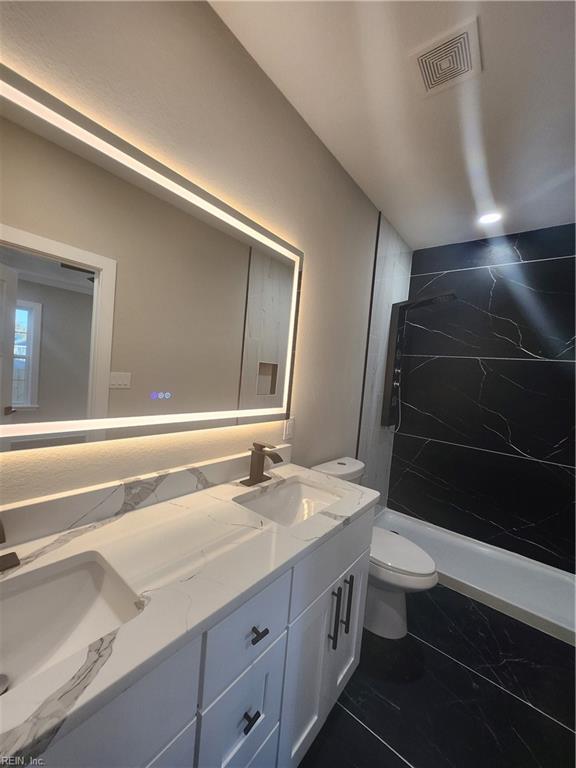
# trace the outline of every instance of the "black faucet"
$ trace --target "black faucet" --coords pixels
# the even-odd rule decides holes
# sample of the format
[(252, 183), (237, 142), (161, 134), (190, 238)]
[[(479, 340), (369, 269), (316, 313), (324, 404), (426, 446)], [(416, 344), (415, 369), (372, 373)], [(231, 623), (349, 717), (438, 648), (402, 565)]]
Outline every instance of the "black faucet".
[(270, 458), (274, 464), (283, 462), (282, 457), (277, 453), (273, 451), (276, 446), (258, 442), (254, 442), (251, 453), (250, 470), (249, 477), (241, 481), (241, 485), (252, 486), (271, 479), (270, 477), (264, 474), (264, 466), (266, 457)]

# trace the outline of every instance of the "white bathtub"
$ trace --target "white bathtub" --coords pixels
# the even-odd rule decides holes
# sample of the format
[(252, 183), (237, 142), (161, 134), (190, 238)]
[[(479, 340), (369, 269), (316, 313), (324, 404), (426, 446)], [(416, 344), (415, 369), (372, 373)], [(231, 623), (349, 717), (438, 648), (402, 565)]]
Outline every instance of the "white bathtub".
[(424, 522), (387, 508), (383, 508), (376, 512), (376, 525), (397, 532), (419, 545), (433, 557), (437, 566), (440, 583), (571, 644), (575, 645), (575, 580), (571, 574), (511, 552)]

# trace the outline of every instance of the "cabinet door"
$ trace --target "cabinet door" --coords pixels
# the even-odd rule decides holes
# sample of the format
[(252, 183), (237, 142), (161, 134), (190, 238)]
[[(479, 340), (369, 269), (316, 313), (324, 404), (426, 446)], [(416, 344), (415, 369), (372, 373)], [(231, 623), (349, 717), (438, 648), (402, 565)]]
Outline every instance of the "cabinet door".
[(369, 551), (367, 551), (348, 569), (339, 582), (343, 589), (337, 647), (328, 657), (330, 668), (328, 675), (329, 685), (328, 695), (331, 707), (339, 696), (359, 663), (366, 598), (367, 581), (369, 564)]
[(146, 768), (192, 768), (194, 763), (194, 759), (196, 735), (196, 719), (194, 719), (169, 745), (146, 766)]
[(327, 695), (329, 684), (327, 677), (329, 670), (328, 657), (331, 650), (331, 641), (329, 637), (334, 624), (336, 599), (331, 587), (309, 606), (289, 628), (278, 766), (284, 768), (298, 765), (323, 723), (329, 709)]

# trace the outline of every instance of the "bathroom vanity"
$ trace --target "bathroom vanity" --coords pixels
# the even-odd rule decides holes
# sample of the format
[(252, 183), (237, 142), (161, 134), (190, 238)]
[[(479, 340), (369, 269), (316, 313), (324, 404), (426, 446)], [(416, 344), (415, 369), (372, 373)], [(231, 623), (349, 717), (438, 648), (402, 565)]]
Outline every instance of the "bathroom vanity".
[(48, 768), (143, 768), (246, 767), (297, 766), (359, 661), (373, 512), (379, 493), (290, 464), (272, 468), (271, 480), (253, 489), (232, 481), (25, 544), (18, 548), (22, 566), (6, 573), (0, 584), (3, 605), (12, 606), (16, 620), (6, 636), (4, 658), (12, 685), (0, 699), (1, 756), (41, 757)]

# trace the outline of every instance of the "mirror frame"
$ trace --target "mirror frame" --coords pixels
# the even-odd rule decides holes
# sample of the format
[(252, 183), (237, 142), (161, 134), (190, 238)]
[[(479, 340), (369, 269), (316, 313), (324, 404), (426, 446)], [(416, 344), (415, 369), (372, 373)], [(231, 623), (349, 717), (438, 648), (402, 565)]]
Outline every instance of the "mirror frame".
[[(0, 101), (3, 117), (81, 156), (160, 198), (168, 201), (198, 218), (250, 245), (292, 262), (294, 266), (289, 334), (282, 407), (122, 417), (107, 417), (0, 425), (0, 439), (5, 440), (98, 432), (92, 439), (103, 439), (103, 430), (137, 428), (139, 434), (148, 434), (141, 429), (149, 427), (152, 433), (157, 433), (159, 427), (201, 424), (202, 428), (228, 426), (236, 420), (236, 424), (288, 419), (290, 415), (290, 402), (300, 283), (303, 255), (301, 251), (190, 181), (7, 67), (0, 64)], [(50, 240), (0, 224), (0, 239), (8, 244), (28, 246), (40, 253), (51, 254)], [(63, 260), (74, 261), (74, 250), (89, 257), (115, 263), (110, 259), (66, 245), (68, 252), (62, 254)], [(111, 347), (113, 318), (109, 317), (109, 326), (108, 355)]]

